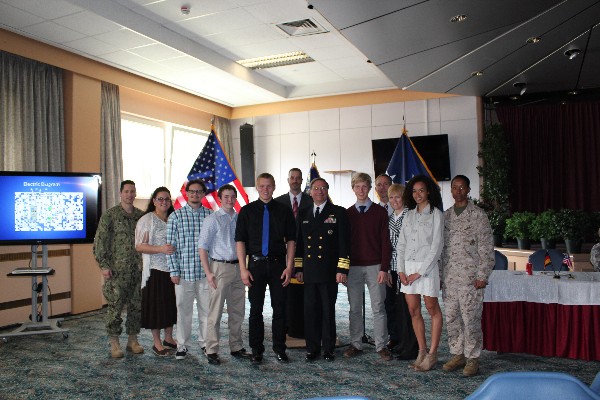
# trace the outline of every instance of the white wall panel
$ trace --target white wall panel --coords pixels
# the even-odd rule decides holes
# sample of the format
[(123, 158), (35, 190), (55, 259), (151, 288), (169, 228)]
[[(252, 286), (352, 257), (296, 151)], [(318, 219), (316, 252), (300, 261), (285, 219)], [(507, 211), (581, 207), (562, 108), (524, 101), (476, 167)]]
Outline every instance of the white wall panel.
[(340, 135), (339, 130), (333, 130), (329, 131), (310, 132), (310, 152), (316, 152), (316, 165), (321, 176), (328, 180), (330, 186), (329, 195), (339, 199), (339, 185), (334, 178), (333, 174), (327, 173), (324, 171), (335, 171), (340, 170), (340, 158), (341, 154), (340, 149)]
[[(277, 186), (287, 187), (287, 183), (281, 180), (281, 136), (254, 136), (255, 150), (255, 175), (257, 176), (262, 173), (267, 172), (273, 175)], [(285, 184), (282, 186), (282, 181)]]
[(427, 100), (422, 100), (420, 101), (405, 102), (405, 106), (406, 124), (423, 123), (427, 122)]
[[(370, 128), (358, 128), (354, 129), (341, 130), (341, 141), (340, 145), (341, 151), (341, 170), (351, 170), (357, 172), (363, 172), (369, 174), (374, 181), (374, 176), (373, 157), (371, 141)], [(350, 178), (350, 173), (343, 174), (346, 179), (340, 179), (341, 186), (341, 201), (339, 204), (347, 207), (355, 203), (356, 199), (351, 189)], [(373, 200), (373, 190), (370, 195)]]
[(405, 114), (405, 106), (403, 102), (395, 103), (377, 104), (372, 106), (372, 116), (373, 126), (394, 125), (403, 125), (403, 118)]
[(309, 130), (309, 112), (297, 112), (293, 113), (281, 114), (280, 118), (281, 130), (281, 134), (284, 135), (293, 133), (308, 132)]
[(476, 111), (477, 104), (476, 97), (466, 97), (459, 96), (440, 99), (440, 108), (441, 120), (444, 121), (468, 119), (476, 118)]
[(309, 126), (310, 132), (325, 131), (329, 131), (339, 129), (340, 109), (327, 109), (325, 110), (317, 110), (309, 112)]
[(283, 135), (281, 137), (281, 181), (277, 183), (277, 191), (278, 195), (289, 191), (289, 186), (287, 182), (287, 178), (289, 170), (295, 167), (302, 170), (304, 180), (302, 188), (304, 189), (310, 166), (310, 153), (312, 152), (309, 147), (310, 141), (309, 132), (301, 133)]
[(279, 135), (281, 134), (280, 121), (280, 115), (271, 115), (269, 116), (259, 116), (254, 118), (254, 136), (266, 136)]
[(441, 117), (440, 112), (440, 99), (429, 99), (431, 100), (427, 100), (427, 121), (429, 122), (440, 121)]
[(356, 128), (365, 127), (371, 127), (371, 106), (370, 105), (366, 106), (349, 107), (340, 109), (340, 129)]

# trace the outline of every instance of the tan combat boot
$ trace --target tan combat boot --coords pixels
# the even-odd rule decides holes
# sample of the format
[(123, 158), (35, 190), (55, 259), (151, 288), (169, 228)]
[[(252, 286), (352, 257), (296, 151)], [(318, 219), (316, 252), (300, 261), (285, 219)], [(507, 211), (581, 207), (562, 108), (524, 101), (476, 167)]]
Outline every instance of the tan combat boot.
[(144, 353), (144, 349), (143, 348), (138, 342), (137, 335), (129, 335), (128, 340), (126, 347), (126, 350), (130, 352), (135, 354), (139, 354)]
[(463, 370), (463, 375), (467, 377), (469, 377), (473, 376), (477, 374), (479, 370), (479, 362), (478, 358), (469, 358), (467, 360), (465, 368)]
[(461, 367), (464, 367), (466, 363), (466, 360), (463, 354), (458, 354), (460, 355), (456, 355), (446, 363), (443, 365), (442, 369), (447, 372), (450, 372), (455, 370)]
[(121, 348), (119, 341), (119, 337), (117, 336), (109, 336), (109, 342), (111, 346), (111, 357), (114, 358), (120, 358), (124, 357), (124, 353)]

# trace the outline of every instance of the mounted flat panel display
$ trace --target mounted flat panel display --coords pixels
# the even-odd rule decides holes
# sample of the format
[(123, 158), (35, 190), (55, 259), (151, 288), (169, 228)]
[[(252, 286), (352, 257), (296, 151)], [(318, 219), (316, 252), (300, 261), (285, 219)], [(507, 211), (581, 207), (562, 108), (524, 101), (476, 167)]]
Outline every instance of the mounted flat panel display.
[(0, 245), (34, 244), (38, 243), (51, 244), (93, 243), (100, 215), (101, 173), (56, 173), (0, 171), (0, 185), (4, 197), (3, 205), (0, 209)]
[[(409, 137), (425, 162), (437, 181), (450, 181), (451, 177), (448, 138), (447, 134), (439, 135), (417, 136)], [(400, 138), (390, 138), (386, 139), (372, 140), (373, 157), (375, 176), (385, 173), (398, 142)]]

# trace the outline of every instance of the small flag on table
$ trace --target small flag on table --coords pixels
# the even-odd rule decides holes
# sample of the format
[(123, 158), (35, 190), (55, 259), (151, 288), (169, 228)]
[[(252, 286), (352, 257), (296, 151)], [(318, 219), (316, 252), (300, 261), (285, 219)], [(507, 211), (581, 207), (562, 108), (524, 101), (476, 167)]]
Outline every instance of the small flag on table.
[(549, 252), (546, 252), (544, 262), (544, 272), (548, 266), (552, 264), (550, 256), (548, 253)]
[(234, 186), (238, 193), (234, 208), (238, 213), (241, 208), (249, 202), (248, 197), (241, 183), (237, 177), (226, 155), (216, 134), (213, 126), (211, 126), (211, 132), (205, 145), (192, 167), (188, 175), (174, 204), (174, 208), (178, 209), (184, 206), (187, 202), (187, 195), (185, 189), (187, 182), (194, 179), (201, 179), (207, 187), (207, 192), (202, 201), (203, 206), (215, 210), (220, 209), (220, 202), (217, 195), (218, 189), (225, 184), (230, 184)]
[(566, 266), (569, 270), (573, 270), (573, 265), (571, 260), (569, 254), (565, 253), (563, 253), (563, 257), (562, 264)]

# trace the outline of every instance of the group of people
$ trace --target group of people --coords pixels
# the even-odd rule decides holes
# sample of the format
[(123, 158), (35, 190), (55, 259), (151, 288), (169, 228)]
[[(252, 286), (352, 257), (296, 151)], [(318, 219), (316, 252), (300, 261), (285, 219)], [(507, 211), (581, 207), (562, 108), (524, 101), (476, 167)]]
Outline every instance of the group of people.
[[(94, 253), (106, 280), (103, 290), (108, 303), (106, 323), (113, 358), (124, 357), (119, 341), (122, 309), (127, 306), (127, 352), (142, 353), (137, 337), (142, 327), (152, 330), (154, 353), (161, 357), (175, 352), (176, 359), (185, 359), (191, 344), (193, 304), (196, 300), (199, 325), (198, 341), (209, 363), (219, 364), (220, 325), (225, 302), (227, 306), (230, 351), (232, 356), (260, 364), (265, 350), (263, 311), (266, 289), (268, 285), (272, 310), (272, 348), (279, 362), (289, 362), (286, 352), (286, 302), (288, 287), (292, 278), (303, 284), (303, 313), (307, 363), (319, 358), (334, 361), (337, 335), (335, 309), (339, 284), (346, 285), (350, 307), (349, 316), (350, 344), (343, 353), (344, 358), (362, 355), (365, 329), (363, 305), (365, 285), (368, 289), (372, 313), (375, 351), (385, 362), (396, 358), (413, 361), (409, 366), (419, 372), (435, 368), (442, 329), (442, 314), (438, 301), (441, 287), (443, 293), (451, 358), (442, 368), (448, 372), (463, 367), (463, 374), (470, 377), (478, 372), (478, 360), (482, 347), (481, 319), (483, 291), (494, 264), (491, 229), (485, 213), (468, 200), (470, 185), (468, 177), (457, 175), (450, 184), (455, 204), (443, 213), (441, 196), (437, 184), (427, 176), (415, 176), (406, 185), (394, 184), (388, 175), (379, 175), (374, 182), (380, 202), (375, 204), (369, 197), (373, 181), (367, 173), (355, 173), (350, 181), (357, 201), (348, 210), (333, 204), (328, 195), (329, 183), (319, 177), (310, 182), (308, 194), (302, 192), (302, 171), (293, 167), (288, 174), (289, 193), (274, 199), (275, 179), (268, 173), (260, 174), (255, 181), (258, 199), (235, 211), (237, 191), (233, 185), (223, 185), (218, 191), (221, 208), (213, 213), (201, 205), (207, 186), (199, 179), (186, 183), (187, 204), (174, 212), (169, 190), (163, 187), (155, 189), (145, 214), (133, 207), (136, 186), (131, 180), (121, 183), (121, 203), (106, 211), (101, 218), (94, 245)], [(245, 316), (245, 297), (246, 287), (250, 304), (249, 327), (249, 353), (243, 346), (241, 326)], [(431, 318), (431, 339), (428, 347), (421, 307), (421, 298)], [(178, 327), (173, 338), (173, 324)]]

